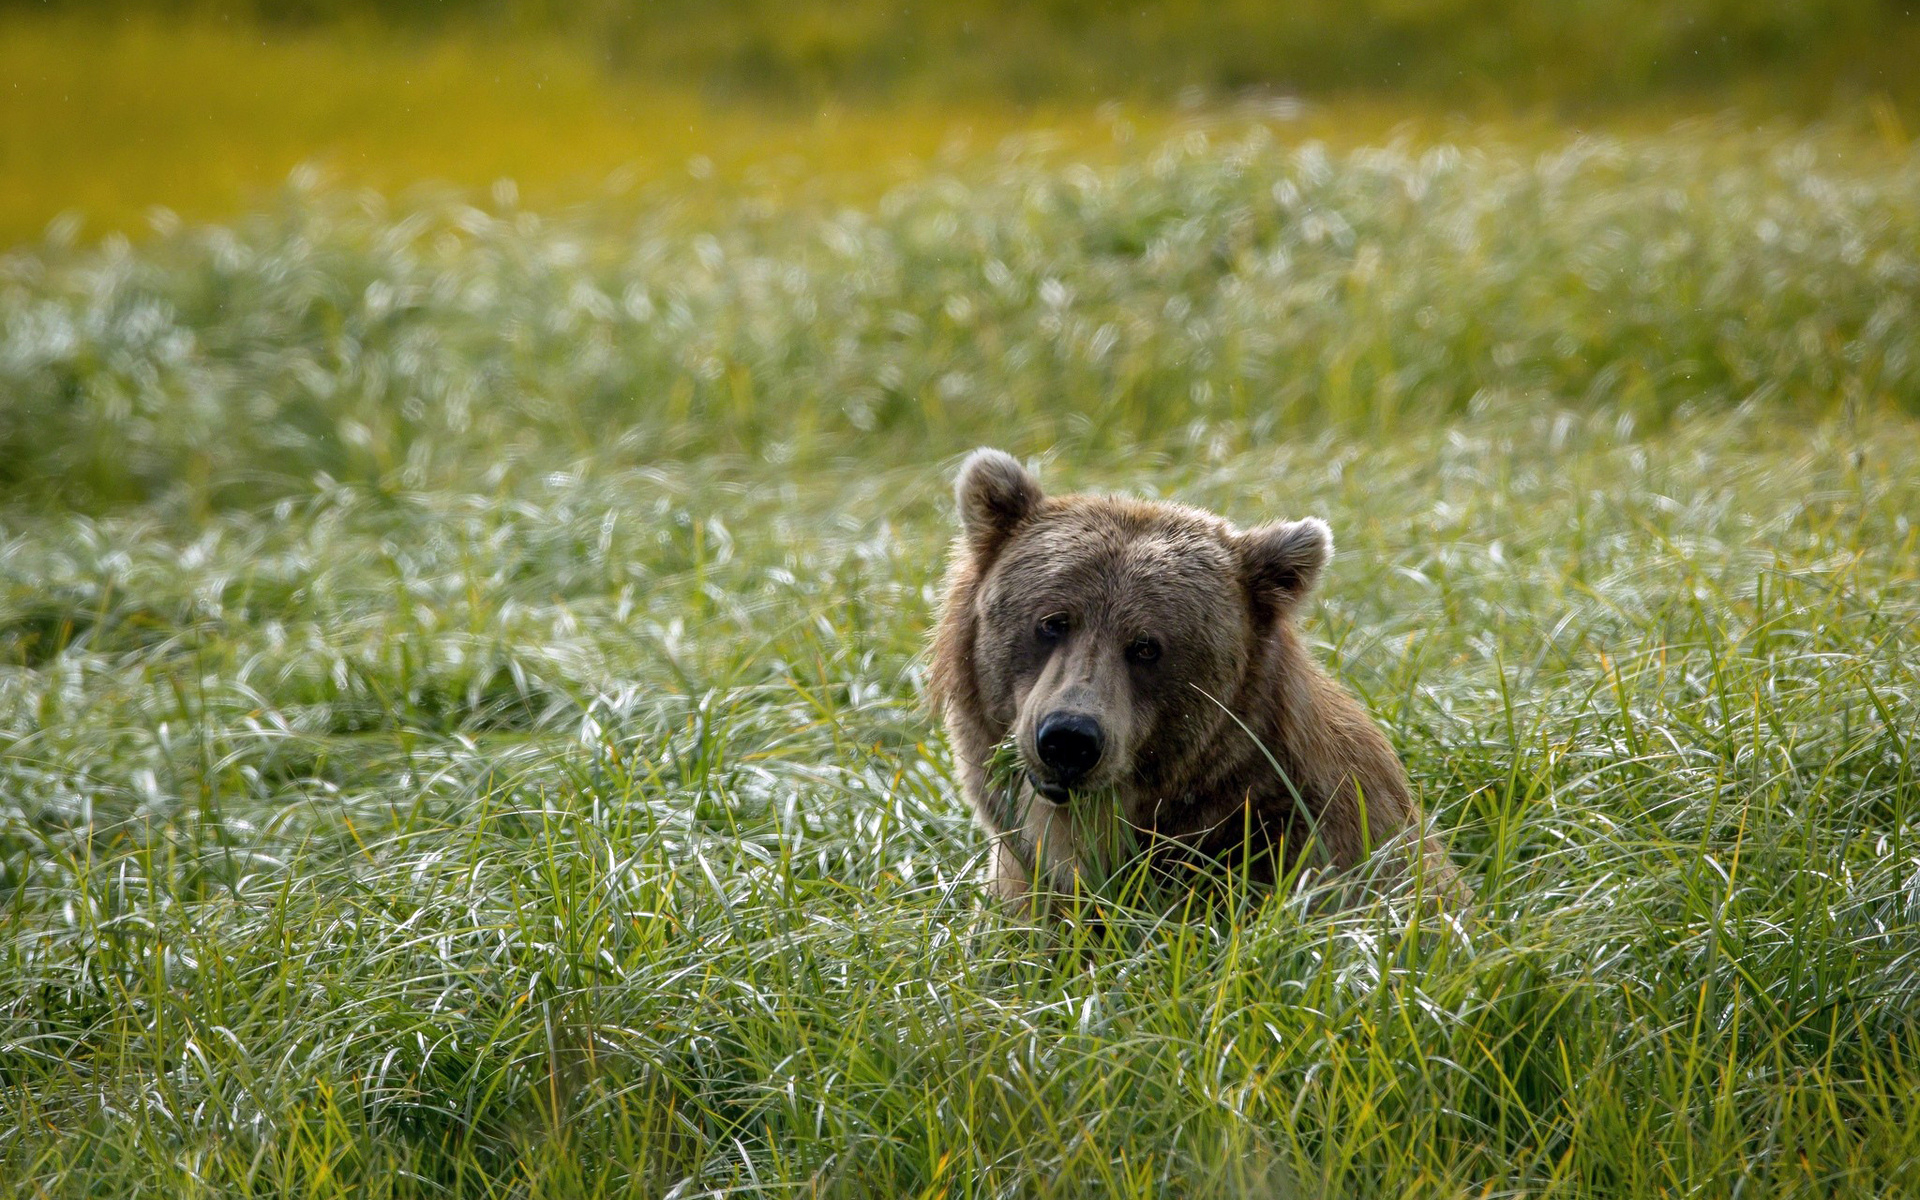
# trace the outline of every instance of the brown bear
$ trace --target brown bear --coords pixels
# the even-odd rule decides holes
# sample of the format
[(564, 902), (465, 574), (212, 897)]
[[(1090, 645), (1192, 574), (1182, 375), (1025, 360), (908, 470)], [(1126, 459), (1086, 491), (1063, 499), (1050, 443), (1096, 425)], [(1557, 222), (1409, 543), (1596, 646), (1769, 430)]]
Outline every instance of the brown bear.
[(993, 842), (988, 871), (993, 890), (1023, 904), (1036, 887), (1055, 896), (1104, 879), (1124, 849), (1129, 862), (1153, 862), (1156, 876), (1218, 865), (1269, 883), (1293, 866), (1418, 863), (1421, 894), (1465, 900), (1464, 886), (1427, 832), (1398, 756), (1364, 709), (1310, 658), (1293, 620), (1333, 551), (1329, 527), (1315, 517), (1240, 530), (1215, 515), (1183, 505), (1090, 495), (1046, 496), (1032, 475), (1007, 453), (981, 448), (968, 457), (955, 480), (961, 532), (954, 546), (932, 652), (931, 697), (945, 724), (966, 798)]

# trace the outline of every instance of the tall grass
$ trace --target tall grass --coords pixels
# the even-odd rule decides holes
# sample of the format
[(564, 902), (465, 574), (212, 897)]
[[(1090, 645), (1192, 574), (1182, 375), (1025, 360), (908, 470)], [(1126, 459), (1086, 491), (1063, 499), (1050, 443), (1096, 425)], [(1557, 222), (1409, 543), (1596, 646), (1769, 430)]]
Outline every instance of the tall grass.
[[(1643, 139), (1337, 155), (1251, 133), (1197, 132), (1097, 169), (1026, 149), (909, 184), (869, 208), (792, 213), (680, 203), (551, 217), (315, 191), (243, 223), (91, 249), (45, 245), (8, 256), (0, 296), (7, 486), (0, 508), (0, 1179), (30, 1195), (1608, 1196), (1899, 1195), (1920, 1191), (1920, 792), (1913, 732), (1920, 717), (1920, 427), (1914, 415), (1912, 165), (1822, 163), (1810, 143), (1695, 129)], [(922, 703), (922, 646), (945, 540), (949, 454), (985, 438), (1044, 454), (1047, 483), (1176, 495), (1244, 520), (1319, 512), (1342, 546), (1306, 628), (1391, 733), (1481, 903), (1449, 922), (1394, 894), (1341, 910), (1291, 892), (1184, 919), (1105, 909), (1099, 921), (1027, 930), (978, 895), (981, 851)]]
[(302, 191), (243, 224), (186, 230), (149, 246), (29, 250), (0, 262), (6, 322), (0, 330), (0, 481), (86, 505), (163, 498), (203, 508), (309, 494), (323, 478), (400, 492), (485, 475), (490, 484), (586, 460), (627, 464), (718, 452), (789, 462), (954, 453), (983, 440), (1108, 452), (1169, 437), (1247, 448), (1314, 421), (1384, 437), (1400, 426), (1518, 396), (1615, 409), (1640, 422), (1748, 403), (1805, 409), (1920, 410), (1915, 301), (1920, 272), (1920, 172), (1912, 157), (1824, 163), (1817, 140), (1682, 131), (1633, 139), (1576, 139), (1544, 153), (1495, 145), (1332, 152), (1256, 125), (1197, 128), (1097, 169), (1028, 142), (897, 187), (872, 209), (776, 207), (694, 191), (631, 218), (623, 207), (552, 220), (513, 208), (429, 203), (396, 211), (374, 194)]
[(441, 492), (391, 501), (344, 486), (286, 508), (171, 535), (142, 515), (14, 527), (7, 544), (4, 813), (0, 1167), (50, 1195), (100, 1191), (588, 1195), (622, 1191), (1085, 1195), (1479, 1194), (1897, 1194), (1915, 1187), (1915, 676), (1914, 431), (1907, 422), (1788, 431), (1754, 411), (1646, 441), (1568, 414), (1486, 420), (1381, 444), (1326, 438), (1188, 467), (1068, 470), (1068, 480), (1164, 485), (1241, 515), (1314, 508), (1338, 519), (1345, 548), (1311, 628), (1389, 726), (1483, 896), (1478, 921), (1434, 927), (1388, 903), (1335, 914), (1280, 896), (1226, 921), (1032, 936), (983, 908), (972, 881), (980, 855), (920, 706), (918, 649), (942, 529), (933, 466), (748, 473), (729, 463), (554, 480), (519, 499)]

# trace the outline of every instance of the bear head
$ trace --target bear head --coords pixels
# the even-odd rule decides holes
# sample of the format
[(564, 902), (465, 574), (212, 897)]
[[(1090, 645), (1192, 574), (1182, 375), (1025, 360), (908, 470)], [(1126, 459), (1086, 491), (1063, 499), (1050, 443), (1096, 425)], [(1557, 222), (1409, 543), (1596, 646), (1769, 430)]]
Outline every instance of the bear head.
[(963, 756), (979, 756), (1010, 740), (1035, 794), (1062, 805), (1078, 793), (1108, 792), (1127, 810), (1156, 804), (1165, 787), (1208, 775), (1208, 760), (1229, 743), (1243, 750), (1248, 743), (1233, 714), (1246, 707), (1241, 693), (1267, 639), (1310, 592), (1333, 550), (1327, 524), (1313, 517), (1240, 530), (1215, 515), (1187, 506), (1106, 496), (1046, 496), (1032, 474), (1007, 453), (983, 448), (967, 458), (955, 481), (960, 524), (942, 631), (936, 643), (934, 688)]

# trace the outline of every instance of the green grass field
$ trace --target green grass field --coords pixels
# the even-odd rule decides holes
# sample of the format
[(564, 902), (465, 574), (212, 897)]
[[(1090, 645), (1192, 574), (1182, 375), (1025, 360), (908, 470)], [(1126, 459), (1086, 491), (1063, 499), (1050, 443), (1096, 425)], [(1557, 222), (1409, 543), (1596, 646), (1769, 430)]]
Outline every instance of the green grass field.
[[(543, 216), (500, 194), (409, 199), (299, 185), (249, 217), (126, 240), (36, 241), (0, 261), (0, 1180), (23, 1196), (1892, 1196), (1920, 1194), (1920, 530), (1920, 160), (1906, 144), (1697, 121), (1661, 132), (1328, 148), (1246, 112), (1102, 144), (1030, 138), (945, 159), (865, 202), (788, 205), (695, 180)], [(981, 441), (1039, 457), (1048, 484), (1178, 496), (1244, 520), (1319, 513), (1341, 545), (1308, 633), (1389, 730), (1482, 903), (1450, 923), (1390, 896), (1339, 912), (1292, 893), (1181, 922), (1110, 910), (1103, 925), (1030, 931), (992, 910), (975, 884), (981, 854), (922, 699), (924, 639), (949, 526), (947, 471)]]

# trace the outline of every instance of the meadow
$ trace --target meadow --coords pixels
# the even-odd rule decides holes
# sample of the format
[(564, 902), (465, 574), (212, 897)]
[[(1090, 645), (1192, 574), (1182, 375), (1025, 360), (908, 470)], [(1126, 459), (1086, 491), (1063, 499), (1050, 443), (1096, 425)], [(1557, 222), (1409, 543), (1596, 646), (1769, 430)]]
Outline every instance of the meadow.
[[(1323, 144), (1257, 110), (1052, 139), (1031, 134), (945, 158), (864, 198), (791, 203), (697, 179), (553, 212), (513, 192), (389, 195), (295, 179), (275, 202), (216, 225), (164, 221), (143, 239), (42, 238), (0, 259), (0, 1180), (31, 1196), (1807, 1196), (1920, 1194), (1920, 676), (1920, 161), (1905, 143), (1711, 121), (1610, 135)], [(924, 702), (924, 641), (951, 519), (947, 472), (981, 441), (1035, 457), (1048, 484), (1182, 497), (1242, 520), (1319, 513), (1341, 546), (1307, 632), (1388, 729), (1480, 903), (1446, 920), (1390, 894), (1338, 909), (1299, 889), (1179, 920), (1106, 907), (1100, 922), (1025, 929), (980, 896), (981, 853)]]
[(992, 149), (1006, 136), (1042, 132), (1092, 158), (1106, 142), (1102, 108), (1120, 107), (1143, 138), (1158, 139), (1184, 114), (1244, 101), (1297, 106), (1293, 135), (1353, 148), (1405, 133), (1433, 142), (1474, 138), (1463, 126), (1482, 121), (1549, 146), (1569, 129), (1658, 131), (1683, 116), (1738, 112), (1746, 122), (1818, 121), (1903, 148), (1920, 115), (1920, 14), (1883, 0), (1592, 0), (1544, 7), (1519, 0), (1139, 0), (1123, 7), (1062, 0), (394, 0), (0, 0), (0, 246), (57, 233), (146, 235), (154, 224), (229, 219), (268, 203), (297, 168), (402, 197), (422, 183), (478, 191), (505, 177), (542, 212), (701, 181), (769, 197), (870, 204), (894, 184)]

